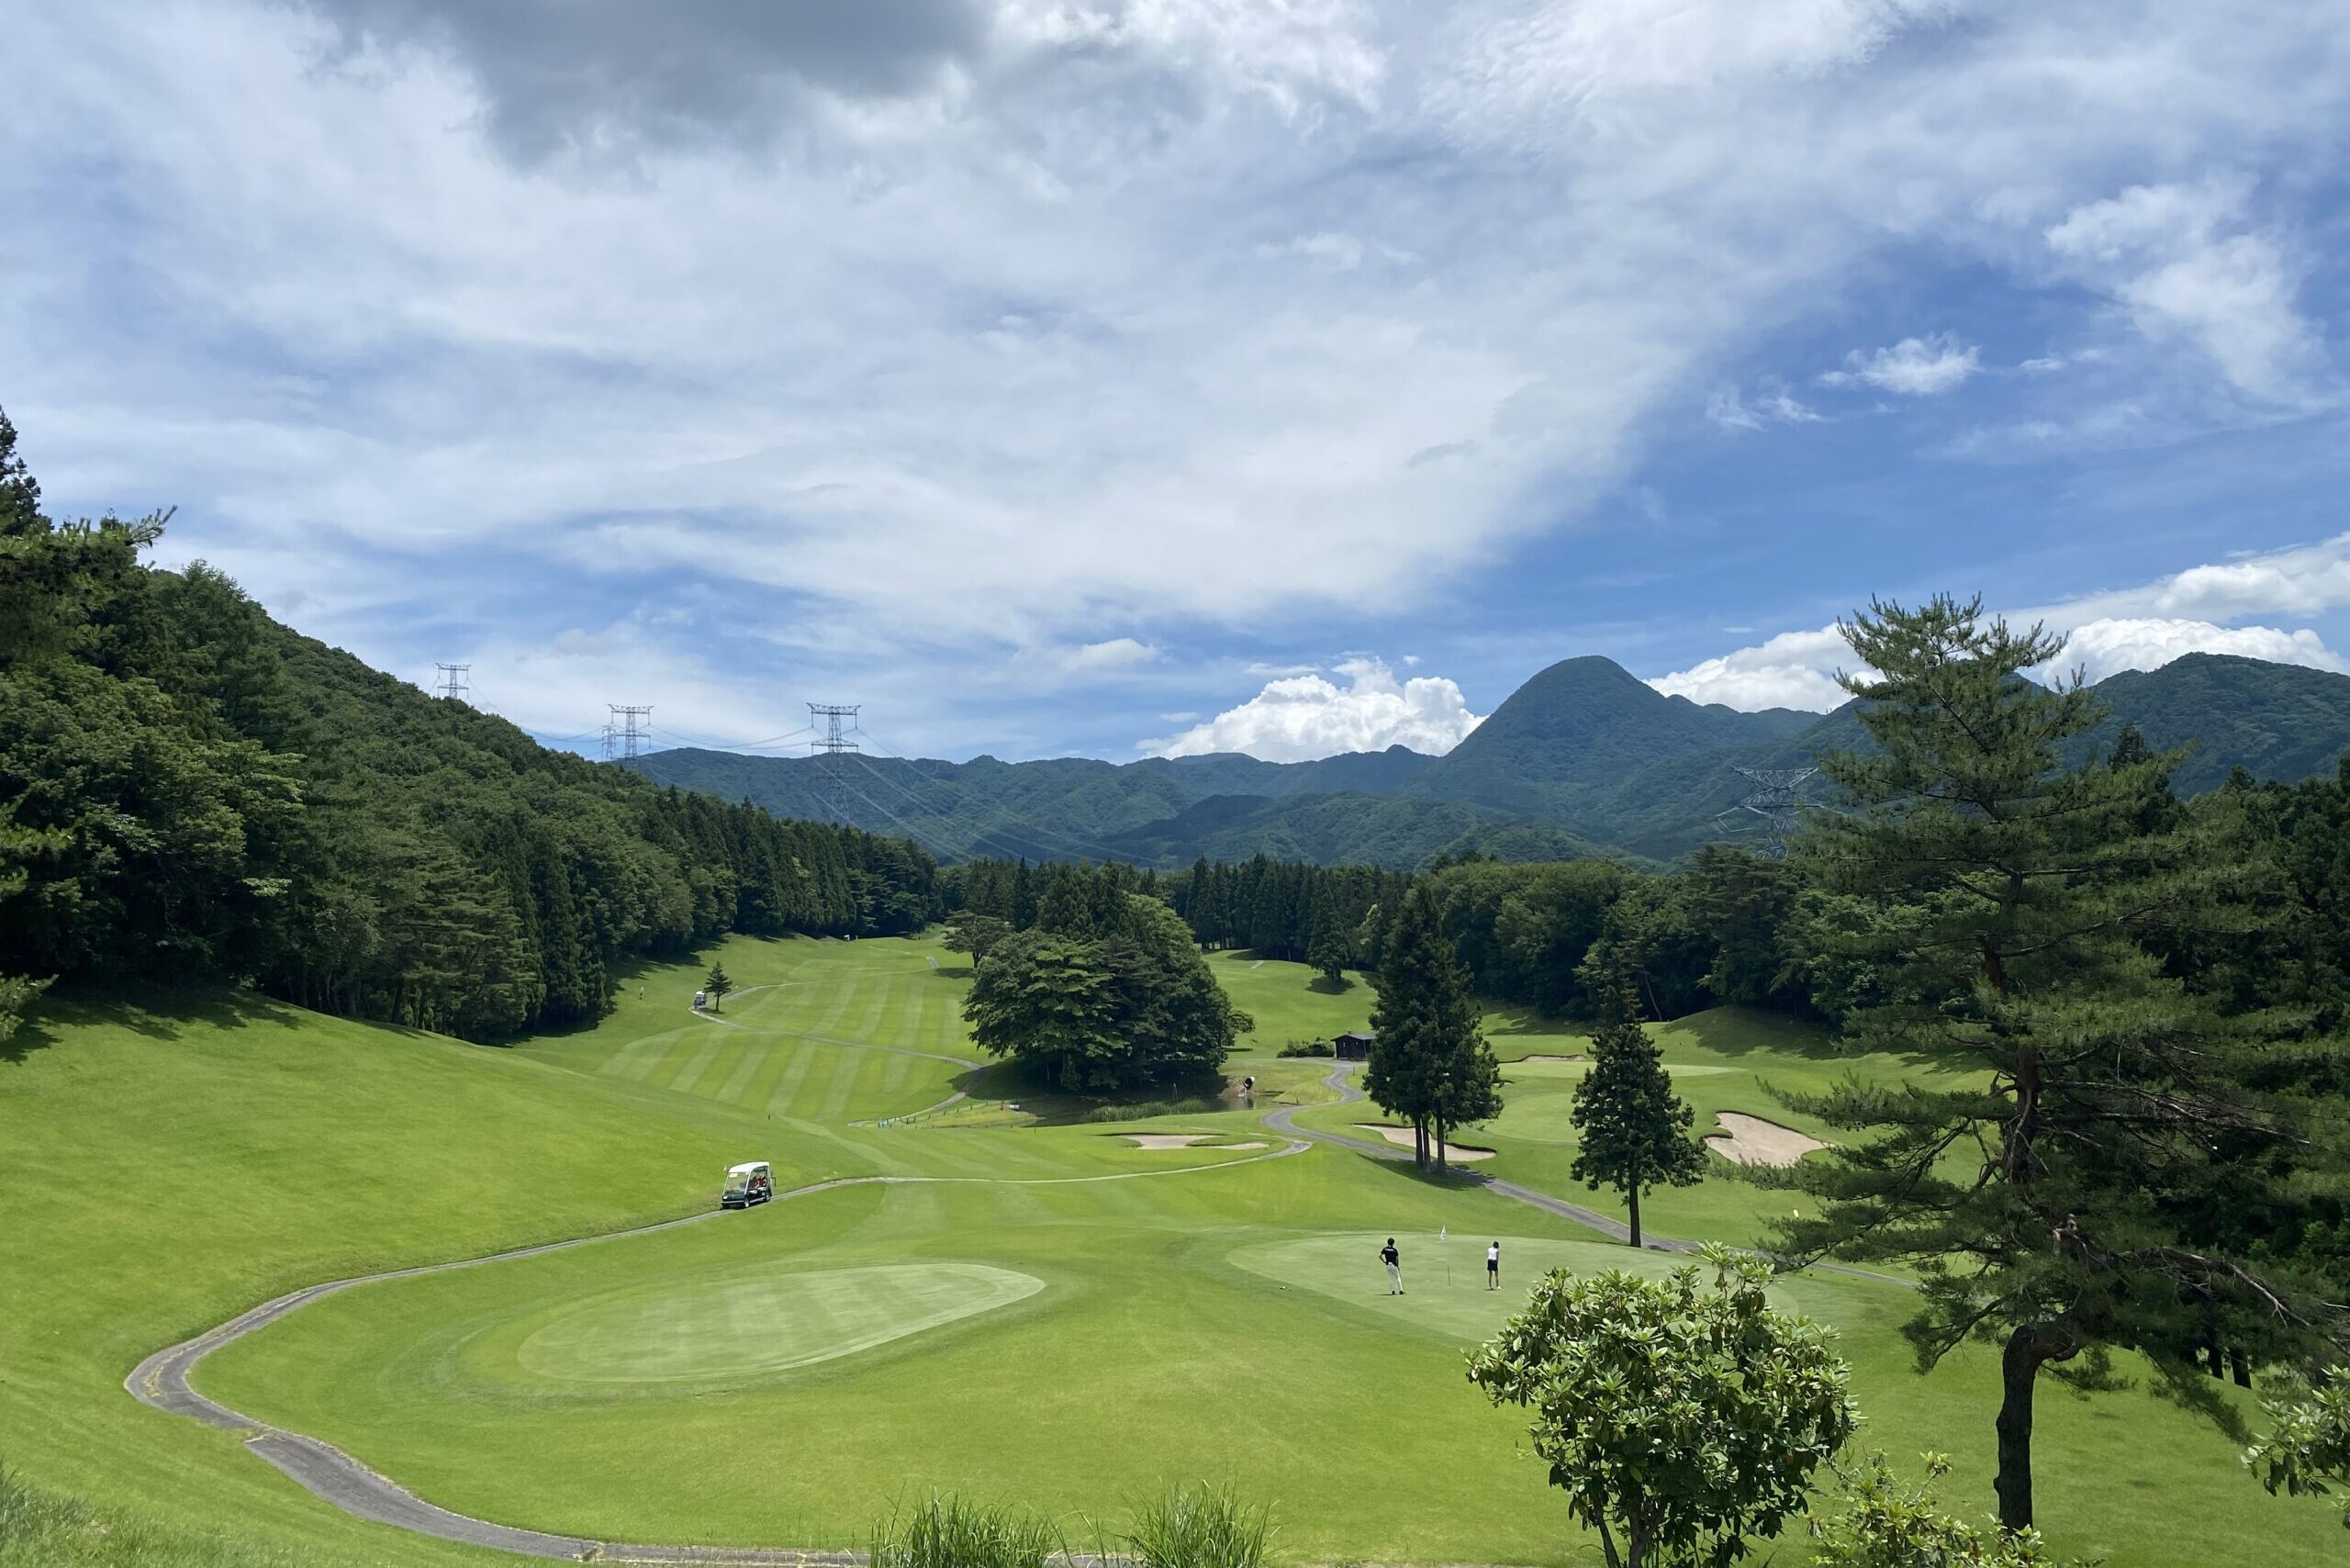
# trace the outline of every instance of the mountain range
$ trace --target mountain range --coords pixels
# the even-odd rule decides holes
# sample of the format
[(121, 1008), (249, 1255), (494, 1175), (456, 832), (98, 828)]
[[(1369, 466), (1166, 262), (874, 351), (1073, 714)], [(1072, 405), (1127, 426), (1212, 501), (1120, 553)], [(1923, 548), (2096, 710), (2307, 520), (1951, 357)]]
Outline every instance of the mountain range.
[[(1749, 712), (1662, 694), (1604, 656), (1566, 659), (1534, 675), (1449, 753), (1435, 757), (1399, 747), (1284, 765), (1231, 753), (1116, 764), (1080, 757), (1011, 763), (982, 756), (964, 764), (854, 754), (782, 758), (688, 748), (657, 752), (625, 764), (659, 781), (756, 803), (781, 816), (845, 821), (878, 833), (906, 834), (948, 861), (980, 856), (1131, 860), (1161, 867), (1265, 853), (1284, 858), (1415, 867), (1440, 855), (1487, 854), (1517, 860), (1597, 855), (1668, 861), (1709, 842), (1757, 842), (1763, 819), (1739, 807), (1754, 787), (1738, 768), (1802, 768), (1819, 752), (1866, 745), (1854, 703), (1823, 715), (1785, 709)], [(2094, 688), (2111, 717), (2084, 745), (2100, 747), (2130, 723), (2154, 746), (2189, 748), (2174, 783), (2183, 794), (2212, 789), (2236, 767), (2288, 783), (2333, 769), (2350, 748), (2350, 676), (2236, 656), (2194, 654), (2151, 671), (2117, 673)]]

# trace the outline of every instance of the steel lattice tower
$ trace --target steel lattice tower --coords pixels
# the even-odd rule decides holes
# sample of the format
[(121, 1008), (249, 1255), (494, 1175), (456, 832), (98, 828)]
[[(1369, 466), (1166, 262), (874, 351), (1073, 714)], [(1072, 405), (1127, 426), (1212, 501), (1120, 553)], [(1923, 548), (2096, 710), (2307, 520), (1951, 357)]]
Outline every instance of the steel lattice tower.
[(1737, 807), (1762, 816), (1765, 823), (1764, 857), (1782, 860), (1787, 853), (1786, 839), (1792, 832), (1804, 803), (1801, 798), (1801, 786), (1818, 770), (1813, 767), (1793, 769), (1770, 769), (1740, 767), (1735, 769), (1756, 787)]
[(640, 722), (648, 720), (653, 708), (649, 705), (636, 706), (607, 704), (611, 716), (604, 729), (604, 753), (606, 760), (632, 760), (640, 755), (641, 743), (648, 738), (647, 727)]
[(464, 698), (470, 691), (466, 678), (471, 667), (469, 664), (436, 663), (440, 681), (435, 689), (437, 695), (445, 700)]
[[(859, 753), (859, 745), (843, 729), (843, 719), (856, 721), (862, 705), (807, 703), (811, 716), (811, 728), (818, 728), (817, 721), (822, 721), (822, 734), (810, 743), (811, 757)], [(849, 785), (842, 771), (845, 765), (836, 760), (819, 764), (819, 778), (823, 801), (830, 819), (845, 823), (848, 820), (846, 800)]]

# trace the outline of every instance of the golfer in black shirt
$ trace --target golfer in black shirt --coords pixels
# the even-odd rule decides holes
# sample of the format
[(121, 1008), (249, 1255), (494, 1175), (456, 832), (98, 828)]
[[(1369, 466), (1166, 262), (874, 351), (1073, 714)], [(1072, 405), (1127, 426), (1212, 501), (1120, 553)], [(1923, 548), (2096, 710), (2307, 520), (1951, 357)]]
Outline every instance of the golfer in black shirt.
[(1400, 1255), (1394, 1238), (1391, 1237), (1386, 1241), (1379, 1255), (1385, 1267), (1388, 1279), (1390, 1294), (1404, 1294), (1401, 1279), (1400, 1265)]

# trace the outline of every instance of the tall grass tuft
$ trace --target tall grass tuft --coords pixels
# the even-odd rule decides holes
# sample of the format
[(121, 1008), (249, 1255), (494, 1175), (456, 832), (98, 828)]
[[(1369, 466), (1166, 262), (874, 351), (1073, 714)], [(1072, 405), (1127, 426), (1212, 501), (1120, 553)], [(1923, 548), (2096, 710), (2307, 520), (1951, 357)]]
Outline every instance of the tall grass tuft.
[(1045, 1568), (1058, 1555), (1066, 1556), (1060, 1533), (1047, 1519), (1018, 1509), (970, 1502), (955, 1495), (934, 1494), (918, 1506), (900, 1509), (873, 1530), (870, 1568)]
[(1173, 1486), (1141, 1509), (1125, 1544), (1140, 1568), (1263, 1568), (1274, 1531), (1270, 1506), (1246, 1506), (1229, 1488), (1202, 1484)]

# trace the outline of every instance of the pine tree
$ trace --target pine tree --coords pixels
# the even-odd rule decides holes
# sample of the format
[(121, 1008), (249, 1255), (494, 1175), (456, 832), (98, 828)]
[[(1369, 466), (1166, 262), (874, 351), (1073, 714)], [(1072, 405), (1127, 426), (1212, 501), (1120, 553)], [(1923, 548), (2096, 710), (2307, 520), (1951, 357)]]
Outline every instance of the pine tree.
[(1690, 1137), (1695, 1114), (1675, 1093), (1660, 1048), (1640, 1025), (1639, 1005), (1628, 977), (1618, 977), (1605, 995), (1605, 1019), (1592, 1035), (1590, 1069), (1575, 1087), (1570, 1118), (1581, 1140), (1570, 1174), (1595, 1191), (1606, 1185), (1623, 1193), (1628, 1208), (1629, 1243), (1635, 1249), (1643, 1244), (1639, 1205), (1642, 1193), (1662, 1185), (1688, 1186), (1702, 1179), (1707, 1157), (1702, 1145)]
[(709, 994), (712, 1012), (719, 1011), (723, 997), (734, 989), (731, 979), (726, 972), (722, 962), (714, 962), (707, 975), (704, 988)]
[(2300, 1148), (2284, 1110), (2244, 1082), (2260, 1046), (2252, 1021), (2224, 1018), (2165, 973), (2141, 943), (2166, 923), (2190, 924), (2213, 907), (2229, 872), (2191, 823), (2148, 832), (2173, 756), (2065, 762), (2103, 714), (2076, 678), (2041, 687), (2027, 677), (2061, 655), (2061, 639), (1982, 622), (1979, 606), (1939, 599), (1915, 611), (1882, 603), (1843, 629), (1866, 670), (1845, 679), (1876, 750), (1823, 756), (1820, 768), (1854, 809), (1816, 816), (1797, 852), (1817, 880), (1865, 913), (1864, 921), (1821, 928), (1810, 940), (1879, 966), (1878, 1001), (1853, 1013), (1846, 1032), (1853, 1047), (1918, 1053), (1962, 1079), (1955, 1088), (1852, 1086), (1788, 1101), (1863, 1137), (1789, 1174), (1820, 1200), (1816, 1215), (1778, 1226), (1786, 1252), (1915, 1263), (1920, 1307), (1907, 1329), (1925, 1366), (1972, 1337), (2003, 1342), (1996, 1486), (2003, 1525), (2032, 1525), (2031, 1430), (2035, 1385), (2042, 1370), (2087, 1387), (2107, 1383), (2112, 1349), (2144, 1351), (2177, 1396), (2219, 1411), (2193, 1369), (2193, 1350), (2214, 1335), (2266, 1361), (2309, 1350), (2327, 1314), (2237, 1252), (2208, 1220), (2218, 1193), (2251, 1204), (2290, 1178)]

